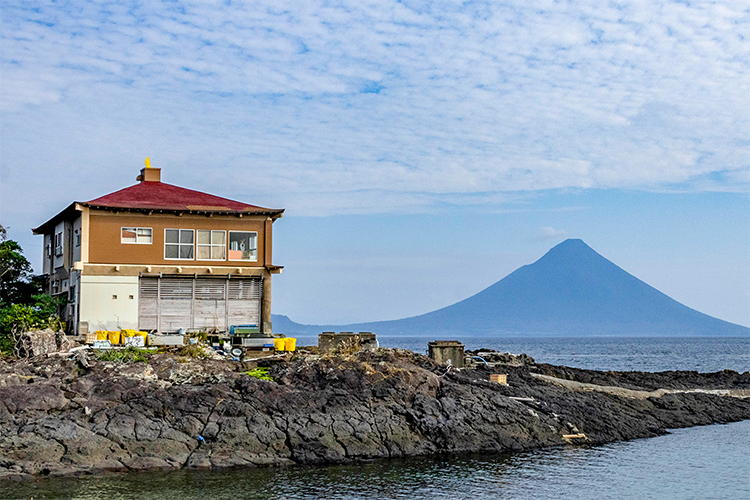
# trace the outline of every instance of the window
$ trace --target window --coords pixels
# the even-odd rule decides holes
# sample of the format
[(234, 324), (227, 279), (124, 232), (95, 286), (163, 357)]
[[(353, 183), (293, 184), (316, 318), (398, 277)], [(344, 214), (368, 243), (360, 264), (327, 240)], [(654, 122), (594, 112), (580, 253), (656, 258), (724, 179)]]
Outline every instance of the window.
[(75, 229), (74, 232), (74, 242), (76, 247), (79, 247), (81, 244), (81, 230), (79, 229)]
[(190, 229), (165, 229), (165, 259), (177, 259), (194, 260), (194, 230)]
[(197, 259), (202, 260), (226, 260), (226, 232), (218, 230), (197, 230)]
[(229, 260), (257, 261), (257, 232), (243, 232), (229, 231)]
[(128, 227), (121, 227), (121, 243), (136, 244), (152, 244), (152, 228)]
[(64, 233), (60, 232), (55, 234), (54, 239), (54, 247), (55, 256), (59, 256), (63, 254), (63, 234)]

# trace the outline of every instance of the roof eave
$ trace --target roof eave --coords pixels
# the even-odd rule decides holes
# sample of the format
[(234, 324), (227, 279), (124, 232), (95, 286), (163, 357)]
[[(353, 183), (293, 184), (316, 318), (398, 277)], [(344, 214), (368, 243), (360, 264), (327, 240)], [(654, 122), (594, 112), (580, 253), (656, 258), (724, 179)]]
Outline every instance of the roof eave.
[(263, 209), (248, 211), (250, 210), (199, 210), (183, 208), (153, 207), (125, 207), (119, 206), (99, 205), (88, 203), (79, 203), (81, 206), (100, 210), (137, 212), (150, 214), (155, 212), (164, 213), (207, 215), (233, 215), (238, 216), (253, 215), (270, 216), (275, 220), (283, 215), (284, 209)]
[(285, 266), (273, 265), (269, 265), (265, 266), (266, 270), (271, 274), (281, 274), (284, 267)]
[(50, 226), (54, 227), (59, 220), (63, 219), (70, 214), (79, 211), (77, 207), (85, 205), (78, 202), (73, 202), (65, 208), (54, 216), (36, 228), (32, 228), (32, 232), (36, 235), (40, 235), (47, 234)]

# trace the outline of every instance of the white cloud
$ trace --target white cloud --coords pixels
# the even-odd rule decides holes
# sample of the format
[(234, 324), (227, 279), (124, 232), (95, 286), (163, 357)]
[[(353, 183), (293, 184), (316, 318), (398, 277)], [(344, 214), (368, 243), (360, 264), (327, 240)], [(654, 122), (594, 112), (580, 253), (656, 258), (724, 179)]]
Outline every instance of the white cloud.
[[(523, 2), (425, 3), (378, 1), (341, 3), (260, 1), (244, 4), (197, 2), (132, 4), (4, 2), (2, 39), (3, 169), (23, 168), (63, 186), (69, 181), (51, 167), (90, 169), (106, 185), (108, 172), (92, 166), (106, 163), (120, 169), (134, 168), (133, 159), (149, 155), (180, 171), (180, 179), (205, 183), (206, 164), (222, 172), (205, 188), (221, 194), (229, 177), (237, 191), (272, 199), (281, 189), (284, 200), (311, 212), (428, 211), (450, 200), (507, 199), (493, 194), (576, 187), (663, 190), (747, 190), (750, 173), (748, 147), (750, 78), (746, 6), (731, 2), (550, 3), (544, 7)], [(24, 177), (12, 176), (2, 189), (17, 192)]]
[[(0, 5), (0, 152), (0, 213), (3, 225), (21, 233), (32, 256), (42, 250), (27, 230), (75, 200), (89, 200), (133, 183), (146, 155), (162, 169), (165, 181), (264, 206), (284, 207), (290, 215), (439, 213), (438, 219), (455, 212), (512, 215), (532, 240), (563, 239), (566, 232), (548, 226), (535, 235), (532, 229), (547, 223), (583, 235), (581, 217), (610, 217), (563, 195), (596, 188), (593, 198), (610, 196), (614, 190), (675, 192), (750, 191), (750, 43), (747, 2), (727, 0), (601, 2), (592, 0), (527, 2), (384, 0), (326, 2), (311, 0), (133, 2), (4, 0)], [(525, 239), (509, 227), (497, 246)], [(544, 201), (548, 190), (561, 194), (562, 207)], [(323, 306), (305, 298), (303, 306), (313, 311)], [(405, 285), (403, 297), (424, 295)], [(729, 214), (741, 235), (743, 218)], [(471, 265), (462, 276), (484, 267), (467, 258)], [(734, 317), (747, 318), (746, 307)]]
[(533, 240), (537, 241), (560, 240), (561, 239), (567, 238), (568, 234), (565, 230), (559, 230), (549, 226), (541, 228), (538, 234)]

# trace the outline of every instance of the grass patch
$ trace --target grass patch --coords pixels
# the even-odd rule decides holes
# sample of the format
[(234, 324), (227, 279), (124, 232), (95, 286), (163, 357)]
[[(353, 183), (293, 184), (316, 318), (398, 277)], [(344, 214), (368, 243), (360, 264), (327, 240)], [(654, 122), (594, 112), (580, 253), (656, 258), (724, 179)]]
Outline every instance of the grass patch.
[(270, 381), (274, 381), (274, 378), (268, 374), (268, 368), (264, 367), (257, 367), (247, 372), (247, 375), (261, 380)]
[(101, 361), (118, 362), (123, 363), (146, 362), (152, 353), (150, 351), (133, 347), (128, 347), (124, 349), (112, 349), (103, 351), (97, 354), (97, 358)]
[(178, 355), (190, 358), (198, 358), (202, 359), (210, 357), (204, 350), (202, 346), (197, 344), (191, 344), (183, 347), (178, 351)]

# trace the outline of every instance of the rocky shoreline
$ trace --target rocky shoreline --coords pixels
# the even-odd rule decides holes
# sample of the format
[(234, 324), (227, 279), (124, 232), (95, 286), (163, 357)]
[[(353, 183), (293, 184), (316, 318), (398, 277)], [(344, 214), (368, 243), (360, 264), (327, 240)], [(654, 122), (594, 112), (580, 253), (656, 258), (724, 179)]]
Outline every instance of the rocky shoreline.
[[(426, 357), (405, 350), (381, 349), (344, 356), (324, 356), (302, 353), (277, 358), (242, 362), (188, 358), (174, 354), (153, 354), (144, 362), (121, 363), (101, 360), (90, 354), (77, 353), (75, 357), (50, 357), (0, 364), (0, 479), (15, 479), (39, 475), (65, 475), (132, 470), (345, 463), (359, 460), (443, 453), (516, 451), (567, 445), (571, 435), (584, 434), (578, 442), (597, 444), (664, 434), (666, 429), (750, 419), (750, 398), (720, 394), (745, 395), (750, 388), (750, 374), (727, 371), (708, 374), (693, 372), (602, 372), (534, 363), (530, 358), (497, 354), (488, 366), (480, 363), (464, 370), (448, 369)], [(247, 375), (255, 366), (265, 366), (273, 382)], [(507, 373), (508, 386), (489, 381), (491, 373)], [(493, 359), (493, 354), (484, 351), (484, 359)]]

